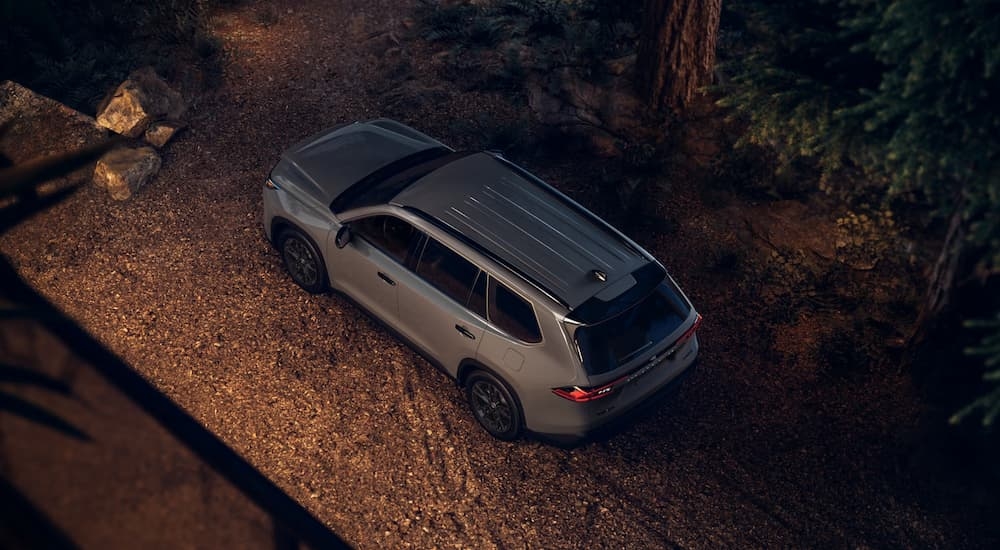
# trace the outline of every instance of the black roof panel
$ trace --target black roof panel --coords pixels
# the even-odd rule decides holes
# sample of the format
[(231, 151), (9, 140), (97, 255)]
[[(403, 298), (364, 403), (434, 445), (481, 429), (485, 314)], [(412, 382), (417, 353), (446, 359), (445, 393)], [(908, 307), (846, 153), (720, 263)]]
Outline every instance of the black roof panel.
[(546, 290), (572, 309), (646, 265), (651, 261), (614, 231), (554, 189), (518, 171), (490, 154), (478, 153), (460, 158), (435, 170), (408, 187), (393, 199), (394, 204), (417, 209), (447, 225)]

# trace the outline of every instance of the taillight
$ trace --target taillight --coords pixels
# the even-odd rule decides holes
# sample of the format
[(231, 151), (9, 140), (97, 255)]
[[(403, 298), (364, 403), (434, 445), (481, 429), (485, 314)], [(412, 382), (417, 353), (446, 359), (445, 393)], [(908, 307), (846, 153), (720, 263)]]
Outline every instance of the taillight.
[(676, 342), (671, 348), (670, 354), (685, 343), (696, 333), (702, 322), (702, 316), (698, 313), (696, 320), (692, 325)]
[(280, 188), (275, 184), (271, 178), (267, 178), (265, 182), (265, 186), (270, 189), (275, 190), (279, 190)]
[(582, 403), (591, 401), (611, 395), (617, 385), (628, 383), (642, 375), (659, 363), (659, 358), (666, 357), (672, 360), (674, 353), (694, 335), (702, 323), (702, 316), (698, 314), (696, 320), (668, 350), (665, 355), (658, 355), (645, 365), (624, 376), (604, 385), (592, 388), (575, 386), (556, 388), (552, 390), (553, 394), (578, 403)]
[(554, 394), (569, 400), (580, 403), (591, 401), (605, 397), (613, 393), (616, 382), (594, 388), (589, 388), (576, 386), (557, 388), (552, 390)]

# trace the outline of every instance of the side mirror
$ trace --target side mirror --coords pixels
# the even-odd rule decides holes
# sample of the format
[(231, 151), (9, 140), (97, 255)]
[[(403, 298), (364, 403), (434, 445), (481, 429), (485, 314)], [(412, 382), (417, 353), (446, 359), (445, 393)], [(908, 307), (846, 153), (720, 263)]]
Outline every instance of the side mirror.
[(335, 244), (338, 248), (342, 249), (350, 242), (351, 238), (351, 233), (350, 229), (348, 225), (343, 225), (338, 231), (335, 238)]

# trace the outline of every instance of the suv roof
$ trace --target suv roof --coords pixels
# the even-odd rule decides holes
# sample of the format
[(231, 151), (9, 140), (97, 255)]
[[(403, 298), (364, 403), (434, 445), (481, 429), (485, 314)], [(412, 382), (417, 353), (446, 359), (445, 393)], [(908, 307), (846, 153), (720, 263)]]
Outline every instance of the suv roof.
[(609, 302), (636, 286), (635, 272), (653, 261), (606, 224), (554, 189), (511, 164), (490, 154), (479, 153), (461, 157), (437, 169), (408, 186), (391, 201), (395, 205), (417, 210), (447, 226), (457, 235), (508, 265), (572, 310), (595, 297), (601, 302)]

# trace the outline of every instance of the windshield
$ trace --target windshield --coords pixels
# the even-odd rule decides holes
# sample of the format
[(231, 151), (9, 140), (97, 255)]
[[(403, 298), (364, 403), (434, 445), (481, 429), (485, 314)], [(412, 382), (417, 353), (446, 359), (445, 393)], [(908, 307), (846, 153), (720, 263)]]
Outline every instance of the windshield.
[(400, 192), (417, 180), (440, 167), (470, 153), (466, 152), (452, 152), (443, 146), (420, 151), (393, 162), (377, 170), (354, 184), (334, 199), (330, 207), (334, 213), (338, 214), (350, 209), (387, 203)]
[(654, 291), (632, 307), (604, 322), (578, 328), (575, 337), (583, 358), (583, 364), (588, 374), (595, 375), (612, 371), (638, 357), (674, 332), (687, 317), (691, 308), (667, 280), (658, 285)]

